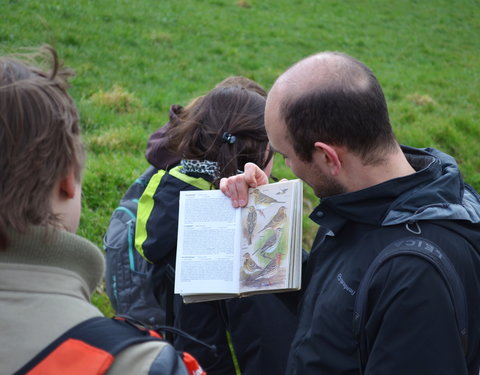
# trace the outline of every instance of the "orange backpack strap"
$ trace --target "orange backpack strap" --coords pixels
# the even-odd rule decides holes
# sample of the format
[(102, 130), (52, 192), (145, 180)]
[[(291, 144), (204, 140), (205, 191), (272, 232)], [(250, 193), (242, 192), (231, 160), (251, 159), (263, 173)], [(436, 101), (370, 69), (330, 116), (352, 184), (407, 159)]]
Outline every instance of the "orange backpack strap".
[(105, 374), (113, 362), (116, 355), (129, 346), (148, 341), (163, 340), (158, 337), (151, 336), (150, 331), (138, 328), (127, 321), (100, 317), (96, 317), (87, 320), (75, 326), (56, 339), (16, 373), (13, 375), (56, 375), (63, 374), (76, 375)]
[(202, 368), (196, 359), (191, 355), (187, 352), (183, 352), (183, 362), (186, 367), (189, 374), (194, 375), (207, 375), (207, 374)]

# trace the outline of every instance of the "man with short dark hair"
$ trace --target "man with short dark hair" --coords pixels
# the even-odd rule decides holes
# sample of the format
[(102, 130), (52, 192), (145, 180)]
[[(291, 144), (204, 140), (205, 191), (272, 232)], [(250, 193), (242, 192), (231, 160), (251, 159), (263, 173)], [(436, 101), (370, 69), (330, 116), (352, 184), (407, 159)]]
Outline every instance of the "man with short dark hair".
[[(296, 175), (312, 187), (321, 202), (310, 216), (320, 227), (306, 266), (299, 307), (299, 324), (291, 347), (287, 369), (287, 374), (478, 374), (480, 363), (480, 199), (474, 190), (464, 183), (454, 158), (434, 149), (417, 149), (399, 145), (393, 134), (383, 93), (377, 80), (369, 68), (349, 55), (333, 52), (324, 52), (306, 58), (291, 67), (277, 79), (268, 95), (266, 109), (266, 128), (272, 148), (284, 157), (286, 163)], [(436, 244), (449, 259), (461, 280), (466, 299), (467, 334), (459, 330), (454, 302), (444, 279), (429, 262), (418, 256), (408, 255), (396, 256), (384, 262), (373, 276), (366, 292), (366, 314), (363, 326), (365, 348), (361, 362), (357, 348), (359, 343), (353, 329), (354, 305), (360, 283), (369, 266), (378, 254), (394, 242), (407, 240)], [(245, 206), (248, 188), (268, 183), (267, 177), (254, 164), (247, 164), (244, 174), (221, 180), (221, 190), (231, 198), (234, 207)]]

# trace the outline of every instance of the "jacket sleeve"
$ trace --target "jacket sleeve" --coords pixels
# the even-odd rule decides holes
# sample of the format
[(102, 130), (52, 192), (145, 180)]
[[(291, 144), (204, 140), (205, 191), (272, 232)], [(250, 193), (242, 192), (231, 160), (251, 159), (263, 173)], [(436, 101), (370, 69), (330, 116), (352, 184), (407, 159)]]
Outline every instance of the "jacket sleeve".
[(187, 370), (182, 360), (173, 347), (169, 344), (165, 342), (159, 342), (155, 341), (132, 346), (122, 352), (116, 357), (115, 361), (107, 373), (109, 375), (122, 375), (126, 374), (149, 375), (188, 375)]
[(454, 374), (459, 375), (468, 373), (461, 339), (458, 331), (453, 304), (444, 279), (429, 262), (414, 256), (399, 256), (385, 263), (378, 271), (372, 282), (369, 292), (367, 310), (366, 330), (368, 357), (364, 375), (385, 374), (395, 375), (406, 374)]
[(153, 263), (163, 263), (166, 261), (174, 265), (176, 243), (177, 239), (178, 213), (179, 200), (178, 197), (178, 189), (169, 185), (164, 182), (165, 175), (163, 170), (158, 170), (160, 171), (151, 178), (147, 187), (139, 200), (137, 212), (137, 218), (135, 232), (135, 248), (147, 259)]

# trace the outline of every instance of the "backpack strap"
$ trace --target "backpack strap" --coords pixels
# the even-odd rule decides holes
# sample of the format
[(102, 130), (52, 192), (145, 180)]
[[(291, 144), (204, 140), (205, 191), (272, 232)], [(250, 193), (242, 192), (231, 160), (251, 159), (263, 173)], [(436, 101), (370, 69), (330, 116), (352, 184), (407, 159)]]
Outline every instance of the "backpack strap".
[(151, 336), (152, 332), (138, 328), (124, 320), (120, 320), (101, 317), (95, 317), (80, 323), (67, 331), (50, 344), (13, 375), (60, 374), (78, 375), (99, 374), (105, 374), (112, 364), (116, 355), (128, 347), (132, 345), (149, 341), (161, 340), (158, 335)]
[(465, 291), (461, 280), (453, 265), (444, 252), (433, 242), (423, 238), (415, 237), (407, 237), (392, 243), (382, 250), (371, 263), (360, 283), (354, 305), (354, 332), (357, 340), (361, 370), (362, 374), (366, 365), (368, 354), (365, 332), (365, 318), (369, 288), (374, 275), (379, 267), (388, 260), (394, 257), (404, 255), (410, 255), (417, 256), (431, 263), (443, 278), (448, 289), (454, 307), (458, 330), (466, 353), (467, 347), (467, 327), (468, 329), (467, 305)]

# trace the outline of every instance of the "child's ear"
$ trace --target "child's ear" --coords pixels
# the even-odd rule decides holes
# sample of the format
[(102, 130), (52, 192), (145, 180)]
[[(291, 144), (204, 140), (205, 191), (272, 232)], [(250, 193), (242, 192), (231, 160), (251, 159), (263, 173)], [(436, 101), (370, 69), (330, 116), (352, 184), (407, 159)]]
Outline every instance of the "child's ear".
[(60, 182), (59, 186), (61, 195), (69, 199), (73, 198), (75, 196), (76, 188), (76, 179), (75, 174), (72, 169), (67, 175), (67, 176), (61, 179)]

